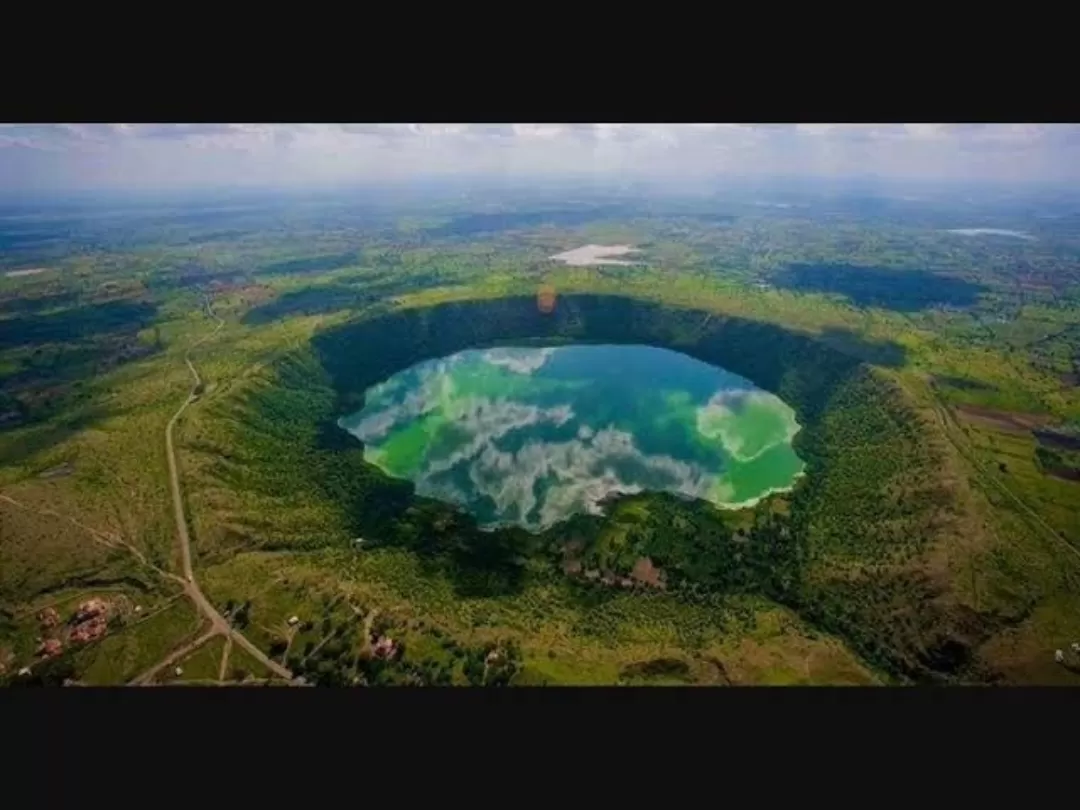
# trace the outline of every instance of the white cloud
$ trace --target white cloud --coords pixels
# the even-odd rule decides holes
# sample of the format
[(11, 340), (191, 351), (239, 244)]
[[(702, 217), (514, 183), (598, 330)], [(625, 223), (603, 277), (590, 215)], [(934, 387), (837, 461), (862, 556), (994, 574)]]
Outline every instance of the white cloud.
[[(612, 494), (630, 494), (643, 491), (642, 483), (624, 480), (612, 467), (619, 464), (632, 467), (638, 478), (651, 480), (653, 489), (664, 489), (695, 497), (705, 497), (716, 484), (714, 477), (705, 469), (679, 461), (669, 456), (646, 454), (637, 447), (630, 433), (609, 428), (561, 443), (530, 440), (514, 453), (498, 449), (490, 432), (478, 434), (484, 440), (470, 442), (466, 452), (455, 453), (451, 460), (431, 465), (418, 482), (418, 491), (433, 494), (439, 490), (437, 475), (461, 463), (467, 463), (469, 476), (478, 494), (490, 498), (500, 516), (516, 512), (520, 519), (528, 517), (538, 505), (538, 516), (526, 522), (529, 528), (546, 528), (576, 512), (601, 514), (600, 502)], [(543, 480), (549, 482), (544, 497), (538, 502), (536, 495), (538, 484)], [(496, 412), (511, 407), (513, 403), (497, 403)]]
[(430, 123), (420, 124), (165, 124), (0, 125), (0, 183), (7, 188), (175, 187), (209, 185), (265, 185), (288, 186), (345, 184), (450, 173), (492, 173), (505, 175), (570, 174), (687, 179), (729, 174), (873, 174), (885, 177), (929, 177), (959, 179), (1077, 181), (1080, 177), (1080, 126), (1068, 124), (711, 124)]
[(908, 133), (917, 138), (934, 139), (947, 136), (948, 132), (945, 124), (922, 123), (920, 124), (906, 124), (905, 126)]
[(537, 350), (516, 350), (500, 348), (489, 350), (481, 355), (483, 360), (492, 365), (505, 368), (516, 373), (526, 375), (531, 374), (543, 366), (556, 350), (552, 348), (545, 348)]

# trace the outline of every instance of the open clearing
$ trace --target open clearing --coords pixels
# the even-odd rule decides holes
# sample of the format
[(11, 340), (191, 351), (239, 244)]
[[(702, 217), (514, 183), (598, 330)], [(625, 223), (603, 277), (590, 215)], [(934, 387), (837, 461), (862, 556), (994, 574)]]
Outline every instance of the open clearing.
[(627, 245), (617, 245), (609, 246), (590, 244), (551, 256), (550, 259), (560, 261), (571, 266), (612, 265), (633, 265), (637, 262), (615, 259), (611, 257), (640, 252), (637, 248)]
[(1029, 234), (1015, 230), (994, 228), (964, 228), (960, 229), (950, 229), (946, 232), (958, 235), (971, 237), (982, 236), (1004, 236), (1033, 241), (1035, 237)]

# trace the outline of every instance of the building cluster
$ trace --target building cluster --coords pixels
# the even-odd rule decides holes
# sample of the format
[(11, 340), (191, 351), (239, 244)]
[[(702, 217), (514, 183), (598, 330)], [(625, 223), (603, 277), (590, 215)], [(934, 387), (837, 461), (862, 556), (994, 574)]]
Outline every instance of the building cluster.
[(47, 659), (60, 655), (63, 650), (62, 642), (58, 639), (54, 638), (50, 638), (42, 641), (37, 648), (36, 653), (40, 658)]
[[(87, 600), (79, 605), (68, 624), (70, 629), (67, 634), (67, 640), (71, 643), (86, 643), (97, 639), (106, 634), (108, 628), (109, 604), (103, 599), (95, 597)], [(36, 655), (44, 660), (55, 657), (63, 653), (64, 645), (62, 638), (51, 636), (39, 640)], [(60, 624), (60, 616), (54, 607), (46, 607), (37, 615), (42, 631), (54, 631)]]
[(79, 605), (72, 619), (72, 623), (76, 625), (103, 615), (108, 611), (108, 604), (104, 599), (94, 597), (88, 600)]
[(108, 603), (99, 598), (93, 598), (81, 604), (72, 620), (73, 626), (70, 636), (70, 641), (83, 643), (100, 638), (107, 630), (108, 613), (109, 607)]

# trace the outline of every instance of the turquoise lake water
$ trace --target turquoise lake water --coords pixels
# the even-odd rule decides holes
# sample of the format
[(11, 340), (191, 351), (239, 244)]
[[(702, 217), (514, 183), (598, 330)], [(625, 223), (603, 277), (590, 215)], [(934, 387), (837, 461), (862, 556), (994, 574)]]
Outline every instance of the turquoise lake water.
[(648, 346), (571, 345), (555, 347), (514, 347), (467, 351), (414, 365), (368, 390), (364, 409), (339, 419), (340, 425), (365, 443), (365, 457), (389, 474), (416, 482), (418, 493), (460, 505), (487, 527), (514, 524), (536, 532), (578, 513), (602, 513), (602, 501), (613, 494), (663, 491), (708, 500), (723, 508), (747, 507), (769, 494), (790, 489), (805, 468), (791, 444), (799, 428), (794, 411), (780, 399), (735, 374), (673, 351)]

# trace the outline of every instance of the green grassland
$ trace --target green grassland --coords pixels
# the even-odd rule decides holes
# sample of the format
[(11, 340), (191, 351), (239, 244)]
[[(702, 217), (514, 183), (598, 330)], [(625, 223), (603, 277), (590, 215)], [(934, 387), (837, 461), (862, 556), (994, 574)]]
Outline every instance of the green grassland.
[(74, 653), (74, 666), (80, 681), (88, 685), (112, 685), (126, 683), (164, 658), (173, 649), (195, 638), (202, 625), (201, 619), (187, 600), (180, 599), (172, 603), (163, 610), (143, 620), (133, 622), (110, 634), (98, 642)]
[(255, 659), (247, 652), (241, 648), (234, 646), (231, 652), (226, 673), (226, 680), (233, 683), (242, 684), (260, 683), (270, 685), (278, 682), (262, 663)]
[[(175, 667), (164, 670), (155, 682), (162, 685), (177, 684), (207, 685), (218, 682), (221, 661), (225, 646), (225, 639), (219, 636), (210, 639), (189, 655), (179, 661)], [(182, 670), (180, 675), (176, 675), (176, 666)]]
[[(164, 428), (191, 385), (183, 354), (214, 327), (203, 298), (226, 325), (192, 353), (206, 387), (177, 427), (176, 438), (200, 583), (216, 606), (249, 604), (244, 633), (265, 652), (286, 651), (289, 665), (316, 683), (878, 683), (945, 682), (1078, 683), (1080, 677), (1053, 662), (1053, 650), (1080, 638), (1080, 483), (1047, 471), (1072, 459), (1064, 450), (1051, 459), (1031, 429), (1007, 424), (1000, 415), (1018, 414), (1052, 430), (1080, 419), (1080, 281), (1071, 231), (1016, 245), (959, 240), (911, 223), (814, 220), (741, 211), (732, 223), (679, 214), (623, 215), (548, 226), (509, 214), (495, 231), (479, 215), (444, 212), (358, 228), (325, 215), (248, 228), (227, 239), (165, 223), (138, 226), (139, 238), (69, 235), (71, 249), (12, 253), (9, 266), (49, 265), (46, 274), (0, 278), (0, 493), (17, 502), (0, 501), (0, 642), (8, 671), (33, 659), (28, 610), (75, 587), (132, 587), (147, 606), (177, 590), (155, 570), (179, 571), (164, 452)], [(574, 522), (533, 546), (512, 535), (484, 550), (465, 524), (437, 503), (416, 502), (325, 425), (353, 405), (363, 387), (328, 362), (327, 341), (352, 339), (356, 372), (388, 373), (399, 360), (392, 346), (356, 325), (448, 304), (533, 296), (543, 283), (560, 297), (604, 293), (664, 306), (674, 326), (655, 328), (656, 339), (692, 350), (721, 322), (760, 324), (851, 361), (825, 396), (812, 390), (818, 349), (767, 386), (813, 417), (798, 452), (813, 465), (804, 487), (746, 513), (720, 516), (647, 497), (618, 505), (609, 522)], [(70, 657), (78, 680), (122, 684), (197, 633), (200, 621), (183, 599), (148, 621), (127, 626)], [(564, 549), (577, 539), (582, 567), (623, 576), (643, 554), (664, 561), (668, 589), (612, 587), (564, 574)], [(545, 257), (585, 242), (629, 242), (644, 247), (642, 266), (568, 269)], [(405, 653), (384, 665), (363, 655), (363, 617), (375, 612)], [(184, 678), (216, 678), (222, 643), (216, 638), (189, 656)], [(446, 354), (484, 336), (467, 329), (413, 349)], [(228, 669), (265, 678), (262, 666), (234, 646)], [(291, 640), (287, 618), (303, 620)]]
[[(449, 578), (432, 574), (415, 555), (396, 550), (379, 550), (366, 553), (328, 552), (295, 556), (257, 552), (238, 555), (225, 564), (206, 569), (207, 588), (219, 598), (235, 593), (253, 594), (252, 621), (281, 625), (289, 610), (314, 627), (296, 638), (290, 658), (301, 660), (328, 639), (353, 642), (360, 615), (377, 605), (389, 635), (405, 643), (404, 663), (450, 670), (447, 685), (469, 683), (462, 668), (471, 650), (511, 642), (520, 647), (522, 666), (519, 678), (550, 683), (597, 684), (617, 682), (626, 667), (674, 656), (697, 668), (709, 670), (709, 658), (718, 657), (730, 662), (733, 679), (744, 672), (795, 669), (804, 662), (777, 640), (783, 637), (797, 642), (799, 655), (812, 657), (814, 669), (835, 669), (855, 683), (872, 683), (875, 677), (840, 645), (804, 626), (792, 614), (749, 600), (716, 607), (690, 605), (664, 594), (607, 594), (599, 587), (590, 599), (564, 580), (540, 581), (518, 593), (501, 597), (460, 597)], [(349, 665), (356, 646), (337, 645)], [(236, 586), (244, 581), (261, 583), (257, 589)]]
[[(60, 587), (42, 593), (34, 600), (21, 604), (19, 609), (3, 616), (4, 646), (0, 651), (0, 662), (5, 664), (4, 677), (14, 674), (14, 664), (24, 664), (34, 661), (36, 649), (43, 638), (54, 637), (63, 638), (64, 625), (75, 613), (79, 605), (93, 598), (102, 599), (115, 606), (113, 625), (109, 628), (113, 632), (127, 632), (140, 622), (150, 620), (173, 605), (178, 596), (170, 589), (131, 578), (126, 580), (108, 581), (93, 587)], [(65, 643), (63, 663), (89, 660), (95, 655), (91, 651), (101, 640), (82, 643)], [(39, 617), (43, 610), (55, 610), (62, 624), (55, 628), (44, 627)]]

